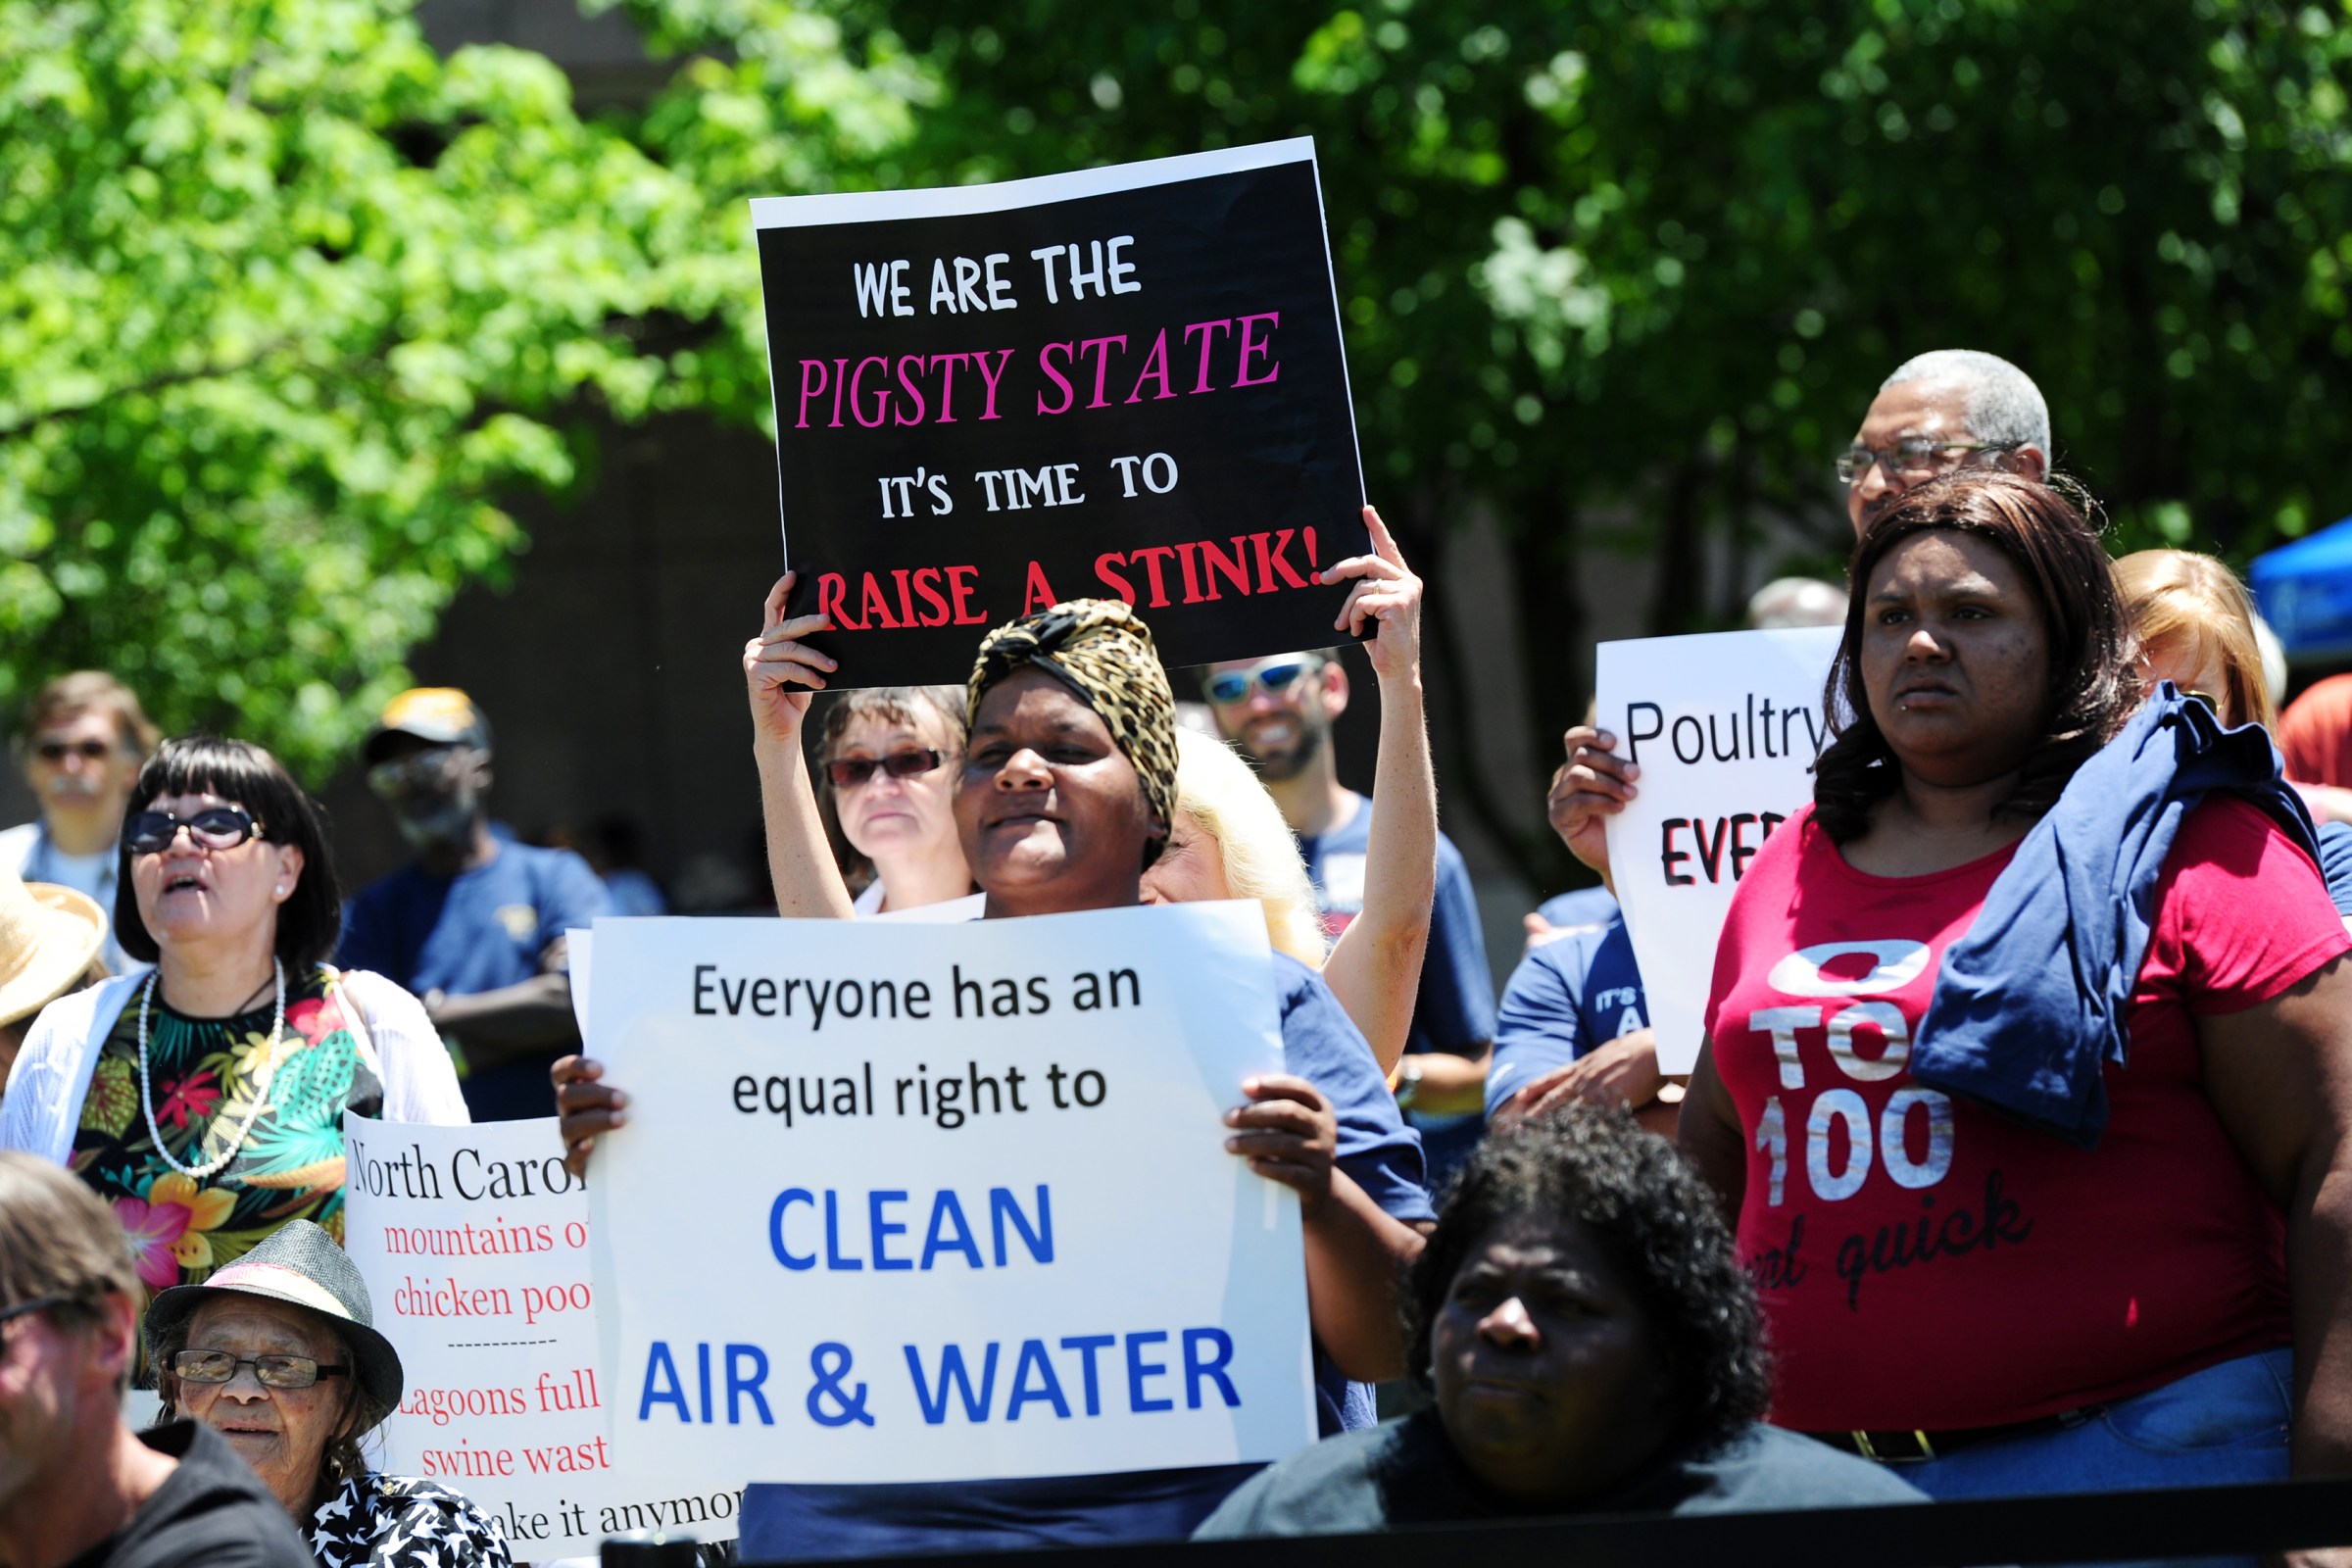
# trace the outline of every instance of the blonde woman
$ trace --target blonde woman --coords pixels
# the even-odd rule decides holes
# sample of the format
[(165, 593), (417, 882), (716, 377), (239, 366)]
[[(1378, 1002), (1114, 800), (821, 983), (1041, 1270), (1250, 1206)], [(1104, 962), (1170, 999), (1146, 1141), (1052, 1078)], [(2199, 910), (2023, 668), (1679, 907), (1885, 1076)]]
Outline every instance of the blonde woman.
[(1307, 873), (1295, 841), (1275, 803), (1249, 765), (1224, 743), (1192, 730), (1178, 729), (1177, 808), (1166, 847), (1142, 879), (1142, 897), (1150, 904), (1254, 898), (1263, 906), (1272, 947), (1315, 968), (1325, 969), (1327, 949)]
[(2250, 596), (2231, 569), (2216, 558), (2180, 550), (2158, 549), (2130, 554), (2115, 563), (2115, 575), (2139, 652), (2139, 670), (2149, 688), (2168, 678), (2189, 694), (2202, 695), (2227, 726), (2257, 723), (2276, 731), (2278, 717), (2263, 671)]
[[(2147, 689), (2168, 678), (2187, 694), (2203, 696), (2226, 727), (2258, 722), (2277, 736), (2280, 718), (2263, 668), (2250, 595), (2229, 566), (2215, 558), (2180, 550), (2158, 549), (2133, 553), (2116, 561), (2115, 575), (2138, 649), (2138, 670)], [(2352, 823), (2352, 791), (2296, 778), (2290, 778), (2318, 822)]]

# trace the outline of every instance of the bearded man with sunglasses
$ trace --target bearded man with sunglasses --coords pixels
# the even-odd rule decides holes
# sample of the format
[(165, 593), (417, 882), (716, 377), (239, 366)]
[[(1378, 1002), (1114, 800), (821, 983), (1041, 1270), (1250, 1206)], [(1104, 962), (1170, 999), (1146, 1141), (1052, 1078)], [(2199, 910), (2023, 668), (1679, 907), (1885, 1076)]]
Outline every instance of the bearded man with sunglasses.
[(521, 844), (488, 817), (492, 750), (488, 721), (466, 694), (454, 688), (415, 688), (391, 700), (363, 748), (369, 788), (385, 805), (418, 858), (363, 889), (350, 903), (337, 955), (343, 966), (383, 972), (416, 995), (462, 1067), (462, 1087), (473, 1121), (524, 1119), (551, 1113), (548, 1072), (555, 1058), (578, 1048), (564, 933), (612, 910), (604, 884), (578, 854)]
[[(1222, 735), (1250, 759), (1299, 843), (1328, 936), (1335, 939), (1360, 916), (1378, 917), (1413, 871), (1413, 913), (1427, 920), (1427, 938), (1409, 1034), (1394, 1074), (1398, 1103), (1422, 1138), (1434, 1189), (1475, 1149), (1484, 1129), (1484, 1087), (1495, 1026), (1494, 999), (1474, 894), (1461, 854), (1435, 826), (1434, 783), (1427, 777), (1426, 751), (1414, 778), (1393, 777), (1386, 748), (1376, 793), (1398, 796), (1396, 809), (1425, 811), (1435, 863), (1403, 867), (1375, 853), (1374, 801), (1339, 781), (1331, 729), (1350, 697), (1347, 673), (1336, 658), (1313, 652), (1210, 665), (1201, 682)], [(1383, 731), (1418, 732), (1422, 722), (1417, 646), (1400, 655), (1374, 644), (1368, 651), (1380, 681)]]
[(24, 710), (19, 751), (27, 783), (40, 806), (40, 817), (0, 833), (0, 860), (26, 881), (69, 887), (92, 900), (111, 919), (99, 957), (114, 974), (138, 966), (121, 950), (110, 927), (117, 890), (117, 838), (127, 799), (141, 766), (161, 738), (133, 693), (109, 673), (83, 670), (62, 675), (37, 690)]

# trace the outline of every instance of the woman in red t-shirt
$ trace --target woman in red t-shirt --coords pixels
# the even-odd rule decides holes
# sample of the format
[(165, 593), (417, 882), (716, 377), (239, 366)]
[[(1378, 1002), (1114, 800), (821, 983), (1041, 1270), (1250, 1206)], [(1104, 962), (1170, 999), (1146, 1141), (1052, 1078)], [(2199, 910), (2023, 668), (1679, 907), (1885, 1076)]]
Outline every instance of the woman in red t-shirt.
[(1740, 1255), (1761, 1293), (1778, 1366), (1774, 1421), (1891, 1461), (1932, 1494), (1958, 1495), (2264, 1479), (2298, 1473), (2352, 1468), (2352, 1001), (2347, 938), (2309, 857), (2254, 806), (2218, 796), (2189, 811), (2158, 878), (2148, 950), (2128, 1011), (2130, 1067), (2104, 1066), (2111, 1120), (2093, 1152), (1913, 1081), (1906, 1064), (1947, 946), (1966, 932), (2022, 837), (2139, 702), (2122, 610), (2098, 536), (2053, 490), (1995, 471), (1924, 485), (1862, 538), (1830, 707), (1847, 710), (1817, 767), (1816, 803), (1773, 835), (1742, 880), (1720, 944), (1701, 1053), (1679, 1138), (1736, 1218)]

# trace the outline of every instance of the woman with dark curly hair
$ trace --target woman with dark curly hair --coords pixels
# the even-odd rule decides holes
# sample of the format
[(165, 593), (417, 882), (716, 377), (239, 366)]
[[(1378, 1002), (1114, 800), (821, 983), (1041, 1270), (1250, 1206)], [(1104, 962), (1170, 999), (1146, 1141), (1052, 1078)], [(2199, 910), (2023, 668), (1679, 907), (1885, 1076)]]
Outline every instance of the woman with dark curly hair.
[(1431, 1409), (1313, 1446), (1262, 1472), (1226, 1500), (1195, 1539), (1343, 1533), (1522, 1514), (1648, 1510), (1688, 1513), (1921, 1501), (1920, 1494), (1890, 1475), (1808, 1440), (1759, 1425), (1768, 1379), (1755, 1301), (1702, 1183), (1665, 1142), (1643, 1132), (1626, 1111), (1577, 1104), (1495, 1132), (1464, 1167), (1411, 1274), (1405, 1310), (1413, 1380), (1435, 1398)]
[(1679, 1139), (1734, 1217), (1776, 1350), (1773, 1420), (1889, 1463), (1936, 1497), (2255, 1481), (2352, 1468), (2352, 1022), (2348, 941), (2318, 873), (2311, 824), (2260, 728), (2223, 732), (2209, 707), (2166, 685), (2143, 703), (2122, 602), (2097, 532), (2058, 490), (1990, 470), (1922, 484), (1870, 525), (1851, 564), (1852, 607), (1828, 696), (1836, 738), (1817, 762), (1815, 802), (1774, 833), (1740, 881), (1717, 952), (1704, 1046), (1684, 1106)]

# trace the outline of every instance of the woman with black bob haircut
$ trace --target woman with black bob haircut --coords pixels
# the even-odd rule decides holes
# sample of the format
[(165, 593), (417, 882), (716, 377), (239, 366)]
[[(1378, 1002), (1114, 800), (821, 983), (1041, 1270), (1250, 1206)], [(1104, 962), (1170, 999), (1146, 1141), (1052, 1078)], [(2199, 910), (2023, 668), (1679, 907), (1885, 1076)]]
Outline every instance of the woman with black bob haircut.
[(1769, 1392), (1757, 1306), (1704, 1185), (1664, 1141), (1642, 1131), (1627, 1111), (1579, 1103), (1497, 1130), (1460, 1171), (1409, 1279), (1405, 1309), (1411, 1378), (1434, 1401), (1428, 1409), (1300, 1450), (1246, 1483), (1197, 1533), (1196, 1539), (1344, 1533), (1516, 1515), (1646, 1511), (1683, 1514), (1923, 1500), (1900, 1480), (1811, 1441), (1757, 1424)]
[(1849, 573), (1851, 608), (1826, 701), (1835, 738), (1817, 762), (1815, 799), (1774, 831), (1738, 885), (1717, 948), (1703, 1042), (1680, 1120), (1679, 1145), (1715, 1190), (1758, 1292), (1776, 1360), (1772, 1419), (1857, 1454), (1903, 1466), (1903, 1478), (1936, 1498), (2256, 1482), (2352, 1465), (2352, 948), (2319, 874), (2313, 825), (2259, 726), (2224, 731), (2211, 707), (2165, 682), (2143, 702), (2125, 608), (2097, 530), (2059, 489), (1998, 470), (1970, 469), (1913, 489), (1862, 535)]
[(340, 924), (340, 895), (318, 807), (269, 752), (242, 741), (194, 735), (168, 741), (145, 764), (125, 808), (115, 928), (124, 951), (147, 967), (52, 1004), (35, 1021), (0, 1104), (0, 1147), (34, 1152), (77, 1170), (122, 1220), (149, 1292), (199, 1283), (293, 1219), (310, 1219), (340, 1239), (345, 1160), (341, 1122), (345, 1109), (400, 1121), (463, 1123), (468, 1119), (448, 1054), (416, 999), (382, 976), (327, 967)]
[[(299, 853), (301, 869), (275, 909), (272, 948), (290, 972), (312, 969), (331, 956), (340, 934), (342, 898), (318, 807), (270, 752), (245, 742), (200, 734), (172, 739), (158, 749), (142, 769), (124, 808), (126, 827), (163, 797), (206, 797), (234, 802), (258, 823), (255, 837)], [(127, 832), (119, 841), (118, 892), (113, 919), (125, 953), (142, 964), (158, 964), (162, 950), (145, 923), (131, 870), (137, 857)]]

